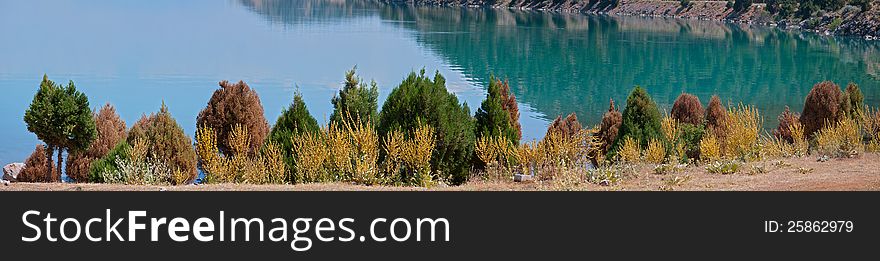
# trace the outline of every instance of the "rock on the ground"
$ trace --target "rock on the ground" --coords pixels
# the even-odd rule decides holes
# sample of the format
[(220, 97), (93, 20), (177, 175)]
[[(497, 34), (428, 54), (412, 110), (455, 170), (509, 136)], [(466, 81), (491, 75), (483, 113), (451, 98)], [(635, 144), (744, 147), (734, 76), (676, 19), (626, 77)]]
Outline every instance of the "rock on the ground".
[(533, 175), (529, 175), (517, 174), (514, 177), (514, 181), (517, 182), (522, 182), (529, 181), (533, 180)]
[(5, 165), (3, 168), (3, 172), (4, 174), (2, 178), (4, 180), (12, 180), (14, 181), (22, 170), (24, 169), (25, 165), (24, 163), (12, 163)]

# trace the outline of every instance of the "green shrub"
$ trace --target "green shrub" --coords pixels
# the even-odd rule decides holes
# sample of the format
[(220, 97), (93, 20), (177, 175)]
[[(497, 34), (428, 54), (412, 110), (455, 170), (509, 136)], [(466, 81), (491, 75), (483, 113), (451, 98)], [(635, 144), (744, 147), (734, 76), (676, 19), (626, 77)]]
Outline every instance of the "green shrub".
[(289, 181), (292, 183), (300, 183), (290, 171), (295, 170), (296, 162), (295, 163), (293, 138), (305, 133), (316, 135), (321, 131), (316, 120), (310, 113), (302, 98), (302, 94), (297, 90), (295, 93), (293, 100), (289, 107), (283, 110), (272, 129), (269, 135), (269, 140), (279, 145), (283, 155), (284, 161), (287, 166)]
[(652, 139), (656, 139), (662, 142), (666, 142), (665, 136), (663, 137), (660, 124), (661, 116), (657, 106), (649, 95), (646, 90), (636, 85), (636, 87), (627, 98), (627, 104), (623, 112), (623, 121), (617, 137), (611, 152), (614, 153), (621, 145), (624, 139), (628, 137), (635, 139), (639, 146), (644, 148), (648, 146), (648, 142)]
[(205, 107), (199, 114), (197, 118), (197, 128), (208, 127), (217, 131), (217, 145), (220, 151), (227, 155), (232, 154), (229, 142), (229, 136), (234, 126), (240, 124), (249, 130), (251, 146), (248, 151), (248, 156), (255, 156), (260, 148), (265, 142), (269, 130), (268, 123), (264, 115), (264, 110), (258, 94), (244, 82), (240, 81), (234, 84), (227, 81), (223, 81), (219, 83), (220, 88), (215, 91)]
[(376, 82), (372, 81), (368, 87), (366, 83), (356, 76), (356, 67), (346, 73), (345, 83), (342, 90), (331, 99), (334, 109), (330, 117), (330, 123), (341, 126), (344, 117), (351, 117), (351, 120), (358, 121), (362, 126), (369, 122), (374, 126), (378, 120), (378, 88)]
[(815, 85), (809, 93), (806, 98), (803, 110), (801, 114), (800, 120), (804, 127), (805, 133), (807, 137), (812, 137), (814, 133), (823, 128), (828, 124), (832, 124), (837, 122), (843, 114), (840, 109), (841, 103), (842, 93), (839, 86), (829, 81), (825, 81)]
[(128, 159), (128, 152), (131, 148), (128, 142), (124, 139), (118, 142), (106, 155), (92, 163), (89, 170), (88, 181), (96, 183), (103, 183), (103, 173), (113, 172), (118, 170), (117, 159), (126, 160)]
[(679, 124), (679, 140), (681, 143), (685, 153), (687, 159), (692, 159), (696, 161), (700, 159), (700, 143), (702, 139), (705, 132), (703, 125), (687, 124)]
[(57, 175), (51, 174), (53, 167), (47, 164), (47, 181), (61, 181), (59, 180), (52, 180), (50, 176), (56, 176), (60, 178), (63, 161), (62, 155), (63, 151), (74, 152), (86, 150), (97, 136), (97, 132), (87, 96), (77, 90), (72, 80), (65, 87), (49, 80), (45, 74), (29, 108), (25, 111), (24, 120), (28, 129), (47, 145), (47, 161), (51, 161), (51, 157), (54, 151), (58, 151)]
[(431, 158), (432, 169), (442, 177), (447, 177), (449, 182), (456, 184), (460, 184), (466, 181), (469, 175), (471, 159), (474, 153), (475, 136), (474, 131), (474, 121), (470, 114), (467, 104), (459, 104), (458, 100), (454, 94), (447, 92), (445, 85), (445, 80), (438, 71), (432, 80), (425, 76), (424, 69), (420, 74), (412, 73), (397, 87), (389, 95), (381, 110), (379, 125), (377, 129), (381, 137), (385, 137), (392, 129), (405, 132), (417, 129), (420, 121), (434, 128), (436, 139), (436, 145)]
[[(487, 136), (502, 136), (508, 141), (514, 144), (519, 144), (521, 132), (518, 120), (518, 110), (515, 99), (509, 92), (508, 84), (492, 77), (490, 81), (487, 94), (480, 107), (475, 114), (475, 118), (476, 138)], [(515, 110), (515, 115), (507, 111), (511, 108), (505, 108), (505, 104), (509, 104), (513, 103), (513, 110)]]
[(846, 88), (844, 92), (847, 99), (842, 99), (842, 102), (847, 104), (842, 108), (845, 108), (844, 112), (845, 112), (847, 116), (858, 121), (861, 117), (860, 114), (865, 105), (864, 102), (864, 96), (860, 89), (858, 85), (854, 83), (849, 83)]
[(197, 176), (196, 161), (197, 161), (192, 140), (185, 134), (183, 130), (172, 116), (163, 102), (159, 112), (141, 118), (131, 129), (127, 140), (131, 145), (136, 141), (143, 141), (146, 145), (146, 157), (164, 164), (173, 171), (181, 173), (185, 176), (185, 182), (194, 180)]
[(734, 11), (737, 12), (741, 12), (747, 10), (752, 4), (753, 0), (735, 0), (733, 6)]

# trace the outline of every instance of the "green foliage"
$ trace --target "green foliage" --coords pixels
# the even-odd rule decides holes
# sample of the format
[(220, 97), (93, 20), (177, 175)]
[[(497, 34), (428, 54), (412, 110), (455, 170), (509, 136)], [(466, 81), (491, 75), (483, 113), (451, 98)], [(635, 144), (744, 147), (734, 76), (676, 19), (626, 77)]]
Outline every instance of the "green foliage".
[(847, 104), (842, 108), (845, 108), (844, 113), (851, 118), (857, 120), (861, 118), (860, 114), (862, 109), (865, 106), (864, 101), (864, 96), (860, 89), (858, 85), (854, 83), (850, 83), (846, 86), (844, 97), (848, 98), (840, 101)]
[(700, 142), (702, 139), (705, 132), (705, 128), (703, 125), (687, 124), (679, 124), (680, 131), (679, 129), (680, 134), (679, 141), (682, 145), (686, 156), (688, 159), (699, 160), (700, 156)]
[(375, 126), (378, 119), (378, 88), (376, 82), (372, 81), (369, 86), (356, 76), (356, 66), (346, 73), (346, 79), (342, 90), (331, 99), (334, 109), (330, 117), (331, 124), (335, 124), (341, 126), (344, 117), (349, 117), (353, 120), (358, 121), (362, 126), (369, 122)]
[(102, 183), (104, 182), (102, 174), (115, 172), (118, 170), (117, 159), (122, 160), (127, 160), (129, 157), (128, 153), (132, 146), (127, 141), (123, 139), (116, 144), (114, 148), (109, 151), (105, 156), (97, 160), (92, 163), (89, 172), (89, 182)]
[(24, 119), (28, 129), (47, 145), (48, 149), (47, 157), (50, 162), (52, 151), (58, 150), (58, 168), (59, 177), (62, 164), (61, 154), (64, 150), (73, 151), (81, 151), (88, 148), (97, 135), (97, 131), (87, 96), (77, 90), (72, 80), (65, 87), (50, 81), (45, 74), (38, 90), (30, 106), (25, 112)]
[(146, 158), (165, 165), (172, 171), (185, 175), (184, 182), (194, 180), (197, 174), (196, 161), (196, 155), (190, 139), (172, 116), (163, 102), (159, 112), (141, 118), (131, 129), (127, 141), (131, 144), (135, 144), (135, 141), (141, 141), (145, 142), (146, 148)]
[(491, 77), (489, 82), (488, 92), (480, 107), (475, 114), (475, 120), (476, 138), (487, 136), (502, 136), (508, 141), (514, 144), (519, 144), (519, 132), (511, 118), (509, 113), (503, 107), (501, 84), (505, 84)]
[(776, 14), (778, 18), (787, 18), (795, 14), (798, 8), (798, 0), (766, 0), (767, 11), (773, 14)]
[(420, 121), (432, 127), (436, 138), (436, 146), (431, 158), (432, 169), (442, 177), (446, 177), (452, 184), (460, 184), (466, 181), (469, 175), (471, 159), (474, 153), (475, 136), (474, 131), (474, 121), (470, 114), (467, 104), (459, 104), (458, 100), (454, 94), (447, 92), (445, 85), (445, 80), (438, 71), (432, 80), (426, 77), (424, 68), (420, 74), (412, 73), (397, 87), (392, 91), (384, 104), (380, 114), (379, 124), (377, 129), (381, 137), (385, 137), (392, 130), (403, 131), (418, 129)]
[(709, 173), (718, 174), (722, 174), (724, 175), (737, 173), (740, 169), (742, 165), (741, 161), (731, 160), (720, 160), (722, 161), (717, 161), (707, 164), (705, 168)]
[(752, 4), (753, 0), (735, 0), (734, 4), (733, 5), (734, 12), (741, 12), (747, 10)]
[[(317, 121), (310, 113), (298, 89), (295, 93), (293, 100), (289, 107), (283, 110), (272, 129), (269, 135), (269, 140), (279, 145), (288, 171), (295, 169), (296, 163), (293, 155), (294, 151), (293, 140), (294, 137), (305, 133), (309, 133), (317, 135), (320, 131)], [(288, 174), (291, 183), (297, 183), (293, 175)]]
[[(621, 146), (625, 138), (632, 137), (637, 142), (640, 147), (647, 147), (650, 140), (655, 139), (666, 142), (665, 138), (662, 134), (660, 124), (661, 116), (657, 106), (644, 88), (636, 86), (627, 99), (627, 104), (623, 112), (623, 122), (621, 125), (618, 136), (612, 146), (611, 153), (615, 153)], [(608, 157), (612, 158), (613, 154)]]

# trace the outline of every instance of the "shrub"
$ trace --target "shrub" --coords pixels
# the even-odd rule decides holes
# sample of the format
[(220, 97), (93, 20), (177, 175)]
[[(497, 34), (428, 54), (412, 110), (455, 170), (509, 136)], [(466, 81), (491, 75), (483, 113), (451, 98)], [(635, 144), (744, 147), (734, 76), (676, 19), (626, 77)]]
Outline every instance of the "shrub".
[(346, 73), (344, 87), (331, 100), (334, 109), (330, 117), (330, 123), (339, 125), (344, 123), (343, 118), (349, 118), (356, 121), (360, 124), (372, 123), (374, 127), (378, 120), (378, 88), (376, 82), (372, 81), (369, 86), (358, 77), (356, 75), (356, 66)]
[(717, 160), (721, 158), (721, 143), (717, 138), (714, 133), (710, 132), (704, 135), (700, 143), (700, 158), (704, 161), (709, 162)]
[(384, 136), (393, 130), (416, 130), (422, 122), (432, 127), (436, 140), (436, 148), (431, 156), (432, 169), (453, 184), (461, 184), (467, 180), (475, 143), (474, 128), (474, 121), (470, 114), (467, 104), (459, 104), (458, 100), (454, 94), (447, 92), (445, 85), (445, 80), (438, 71), (432, 80), (425, 76), (423, 69), (420, 74), (412, 73), (397, 87), (392, 91), (383, 105), (377, 130), (380, 135)]
[(812, 137), (817, 131), (825, 127), (825, 123), (832, 123), (837, 122), (842, 115), (842, 111), (840, 109), (842, 92), (837, 85), (829, 81), (825, 81), (815, 85), (806, 97), (804, 108), (800, 118), (801, 123), (804, 125), (805, 133), (808, 137)]
[(220, 89), (215, 90), (207, 105), (199, 114), (197, 118), (197, 127), (208, 127), (217, 131), (217, 145), (222, 154), (232, 154), (229, 142), (229, 136), (233, 128), (239, 123), (250, 131), (250, 146), (247, 151), (248, 156), (254, 156), (266, 139), (269, 130), (267, 121), (264, 116), (264, 111), (258, 94), (242, 81), (233, 84), (222, 80), (219, 84)]
[(519, 113), (515, 98), (509, 91), (509, 87), (507, 82), (502, 82), (491, 77), (488, 92), (480, 107), (475, 114), (475, 120), (476, 138), (487, 136), (502, 136), (508, 141), (514, 144), (518, 144), (521, 136), (521, 127), (519, 121)]
[(844, 113), (851, 118), (857, 121), (861, 118), (860, 114), (865, 105), (864, 102), (864, 97), (858, 85), (854, 83), (849, 83), (845, 89), (844, 96), (848, 99), (840, 99), (845, 105), (842, 106)]
[(758, 111), (750, 106), (741, 105), (730, 111), (727, 118), (725, 127), (727, 134), (722, 143), (726, 157), (727, 156), (745, 161), (760, 159), (759, 134), (763, 125), (763, 121)]
[(502, 166), (507, 166), (513, 161), (516, 153), (516, 148), (505, 136), (484, 136), (476, 139), (475, 150), (477, 156), (484, 164), (489, 165), (502, 164)]
[(54, 166), (47, 164), (46, 181), (60, 181), (49, 178), (61, 176), (61, 168), (63, 162), (62, 151), (75, 152), (87, 149), (97, 135), (94, 121), (87, 96), (77, 90), (72, 80), (65, 87), (50, 81), (45, 74), (29, 108), (25, 111), (24, 120), (29, 131), (33, 133), (46, 144), (46, 152), (47, 162), (51, 161), (51, 157), (54, 151), (57, 151), (57, 174), (52, 174)]
[(666, 150), (663, 145), (663, 143), (658, 139), (654, 138), (650, 140), (645, 151), (645, 160), (650, 163), (657, 164), (663, 163), (666, 154)]
[(122, 140), (126, 139), (126, 124), (116, 113), (115, 108), (108, 103), (103, 106), (94, 117), (97, 131), (97, 139), (84, 151), (74, 151), (69, 154), (66, 169), (67, 176), (78, 182), (85, 182), (89, 181), (90, 169), (94, 161), (105, 156), (115, 146)]
[(411, 135), (412, 138), (402, 147), (402, 161), (405, 168), (404, 174), (399, 179), (406, 184), (412, 184), (423, 187), (431, 187), (434, 183), (430, 163), (436, 142), (434, 129), (430, 125), (424, 124), (415, 129)]
[(741, 167), (741, 162), (734, 160), (723, 160), (721, 161), (716, 161), (712, 163), (706, 165), (706, 169), (709, 173), (726, 175), (729, 174), (733, 174), (739, 171)]
[(679, 127), (680, 131), (679, 142), (681, 145), (685, 155), (689, 159), (697, 160), (700, 159), (700, 147), (701, 141), (704, 135), (705, 131), (704, 127), (702, 125), (684, 124), (680, 124)]
[(293, 159), (296, 163), (293, 167), (292, 173), (294, 176), (292, 179), (299, 183), (330, 181), (329, 173), (325, 171), (324, 165), (329, 156), (329, 151), (319, 133), (308, 132), (304, 132), (300, 134), (293, 136), (292, 143)]
[(695, 124), (702, 124), (705, 112), (699, 98), (691, 94), (683, 93), (678, 97), (674, 103), (671, 111), (672, 117), (680, 123)]
[(564, 118), (560, 115), (550, 124), (546, 133), (545, 136), (549, 135), (552, 133), (556, 133), (560, 134), (564, 138), (571, 137), (577, 134), (582, 128), (581, 124), (578, 121), (577, 117), (575, 113), (571, 113)]
[(789, 143), (793, 143), (792, 132), (791, 128), (795, 125), (800, 125), (799, 115), (791, 112), (787, 105), (784, 110), (777, 118), (779, 122), (777, 129), (773, 130), (773, 134), (776, 138), (780, 139)]
[(734, 12), (741, 12), (747, 10), (752, 4), (753, 0), (735, 0), (733, 6)]
[(91, 165), (89, 171), (89, 182), (99, 183), (103, 183), (104, 181), (102, 173), (115, 171), (119, 168), (116, 163), (118, 158), (119, 159), (127, 160), (129, 151), (131, 149), (131, 145), (124, 139), (122, 139), (104, 156), (94, 161)]
[(279, 146), (273, 142), (267, 142), (256, 156), (249, 157), (246, 152), (250, 147), (250, 134), (244, 125), (238, 124), (232, 130), (229, 137), (230, 148), (232, 153), (228, 156), (219, 153), (216, 143), (215, 131), (208, 127), (201, 128), (197, 131), (196, 144), (196, 150), (201, 167), (205, 173), (204, 183), (240, 182), (253, 184), (276, 183), (283, 183), (286, 175), (286, 167)]
[(858, 125), (853, 119), (844, 118), (834, 124), (828, 124), (815, 135), (817, 147), (817, 152), (823, 155), (834, 157), (853, 157), (858, 155), (864, 150), (863, 146), (861, 133)]
[[(297, 162), (294, 154), (295, 147), (293, 143), (294, 139), (303, 134), (308, 133), (317, 135), (320, 131), (317, 121), (311, 116), (306, 105), (303, 100), (301, 93), (297, 90), (290, 106), (283, 110), (272, 129), (269, 136), (270, 141), (278, 144), (283, 154), (283, 157), (289, 171), (295, 171)], [(298, 176), (290, 172), (287, 174), (292, 184), (301, 182), (295, 178)]]
[(660, 124), (661, 117), (657, 106), (643, 87), (636, 86), (627, 99), (627, 105), (624, 110), (622, 115), (623, 121), (617, 138), (612, 148), (612, 154), (620, 147), (623, 140), (628, 137), (632, 137), (642, 147), (647, 146), (649, 140), (655, 138), (665, 142), (664, 136), (662, 136)]
[(51, 182), (59, 180), (60, 176), (54, 171), (50, 172), (54, 164), (51, 160), (51, 156), (47, 157), (48, 153), (49, 153), (43, 145), (36, 145), (35, 149), (29, 157), (25, 161), (25, 166), (21, 171), (17, 177), (16, 180), (20, 182)]
[(597, 134), (600, 138), (601, 146), (598, 152), (600, 154), (606, 154), (609, 150), (612, 144), (618, 135), (619, 129), (622, 123), (622, 114), (615, 106), (612, 99), (610, 102), (609, 110), (603, 115), (599, 130)]
[(196, 164), (196, 156), (190, 139), (172, 116), (163, 102), (159, 112), (144, 116), (131, 128), (128, 136), (127, 141), (132, 144), (136, 141), (145, 141), (147, 150), (146, 157), (148, 158), (167, 165), (172, 171), (178, 172), (185, 176), (186, 181), (192, 181), (197, 177)]
[(641, 149), (639, 143), (632, 137), (626, 137), (622, 143), (620, 150), (618, 154), (621, 160), (625, 162), (636, 162), (640, 161), (641, 157)]
[(726, 133), (724, 127), (727, 115), (727, 111), (721, 103), (720, 99), (717, 95), (713, 95), (711, 98), (707, 108), (706, 115), (706, 126), (707, 130), (713, 133), (716, 138), (724, 138)]
[(865, 138), (868, 142), (866, 150), (877, 152), (875, 151), (880, 151), (880, 110), (874, 110), (866, 106), (860, 113), (861, 119), (859, 122), (861, 123), (862, 129), (865, 133)]

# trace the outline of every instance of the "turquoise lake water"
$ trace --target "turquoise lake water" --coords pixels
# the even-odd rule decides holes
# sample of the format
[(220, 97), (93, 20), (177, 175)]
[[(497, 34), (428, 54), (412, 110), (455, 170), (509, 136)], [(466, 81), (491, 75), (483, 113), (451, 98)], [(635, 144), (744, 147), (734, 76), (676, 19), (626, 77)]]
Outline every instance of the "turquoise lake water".
[(390, 6), (367, 1), (326, 0), (274, 1), (159, 0), (155, 1), (2, 1), (0, 7), (0, 88), (3, 92), (0, 135), (5, 138), (0, 147), (0, 163), (22, 162), (40, 142), (27, 130), (22, 118), (44, 73), (57, 82), (75, 81), (77, 87), (88, 95), (93, 108), (110, 102), (130, 126), (143, 114), (156, 111), (163, 101), (191, 137), (195, 130), (195, 118), (221, 80), (244, 80), (260, 94), (267, 118), (272, 123), (289, 103), (298, 85), (313, 115), (322, 122), (331, 112), (330, 98), (340, 87), (346, 70), (357, 64), (361, 77), (378, 81), (381, 101), (412, 70), (439, 70), (447, 79), (447, 87), (476, 110), (491, 74), (508, 79), (520, 105), (524, 139), (541, 138), (550, 119), (575, 111), (584, 125), (597, 124), (611, 97), (621, 105), (634, 85), (644, 86), (666, 111), (681, 92), (694, 93), (706, 103), (712, 94), (718, 94), (726, 101), (753, 104), (762, 112), (768, 125), (775, 125), (775, 117), (787, 105), (800, 112), (804, 97), (814, 83), (828, 79), (843, 85), (851, 81), (860, 84), (869, 104), (880, 107), (880, 43), (848, 38), (824, 37), (811, 34), (714, 22), (656, 18), (599, 16), (504, 10)]

